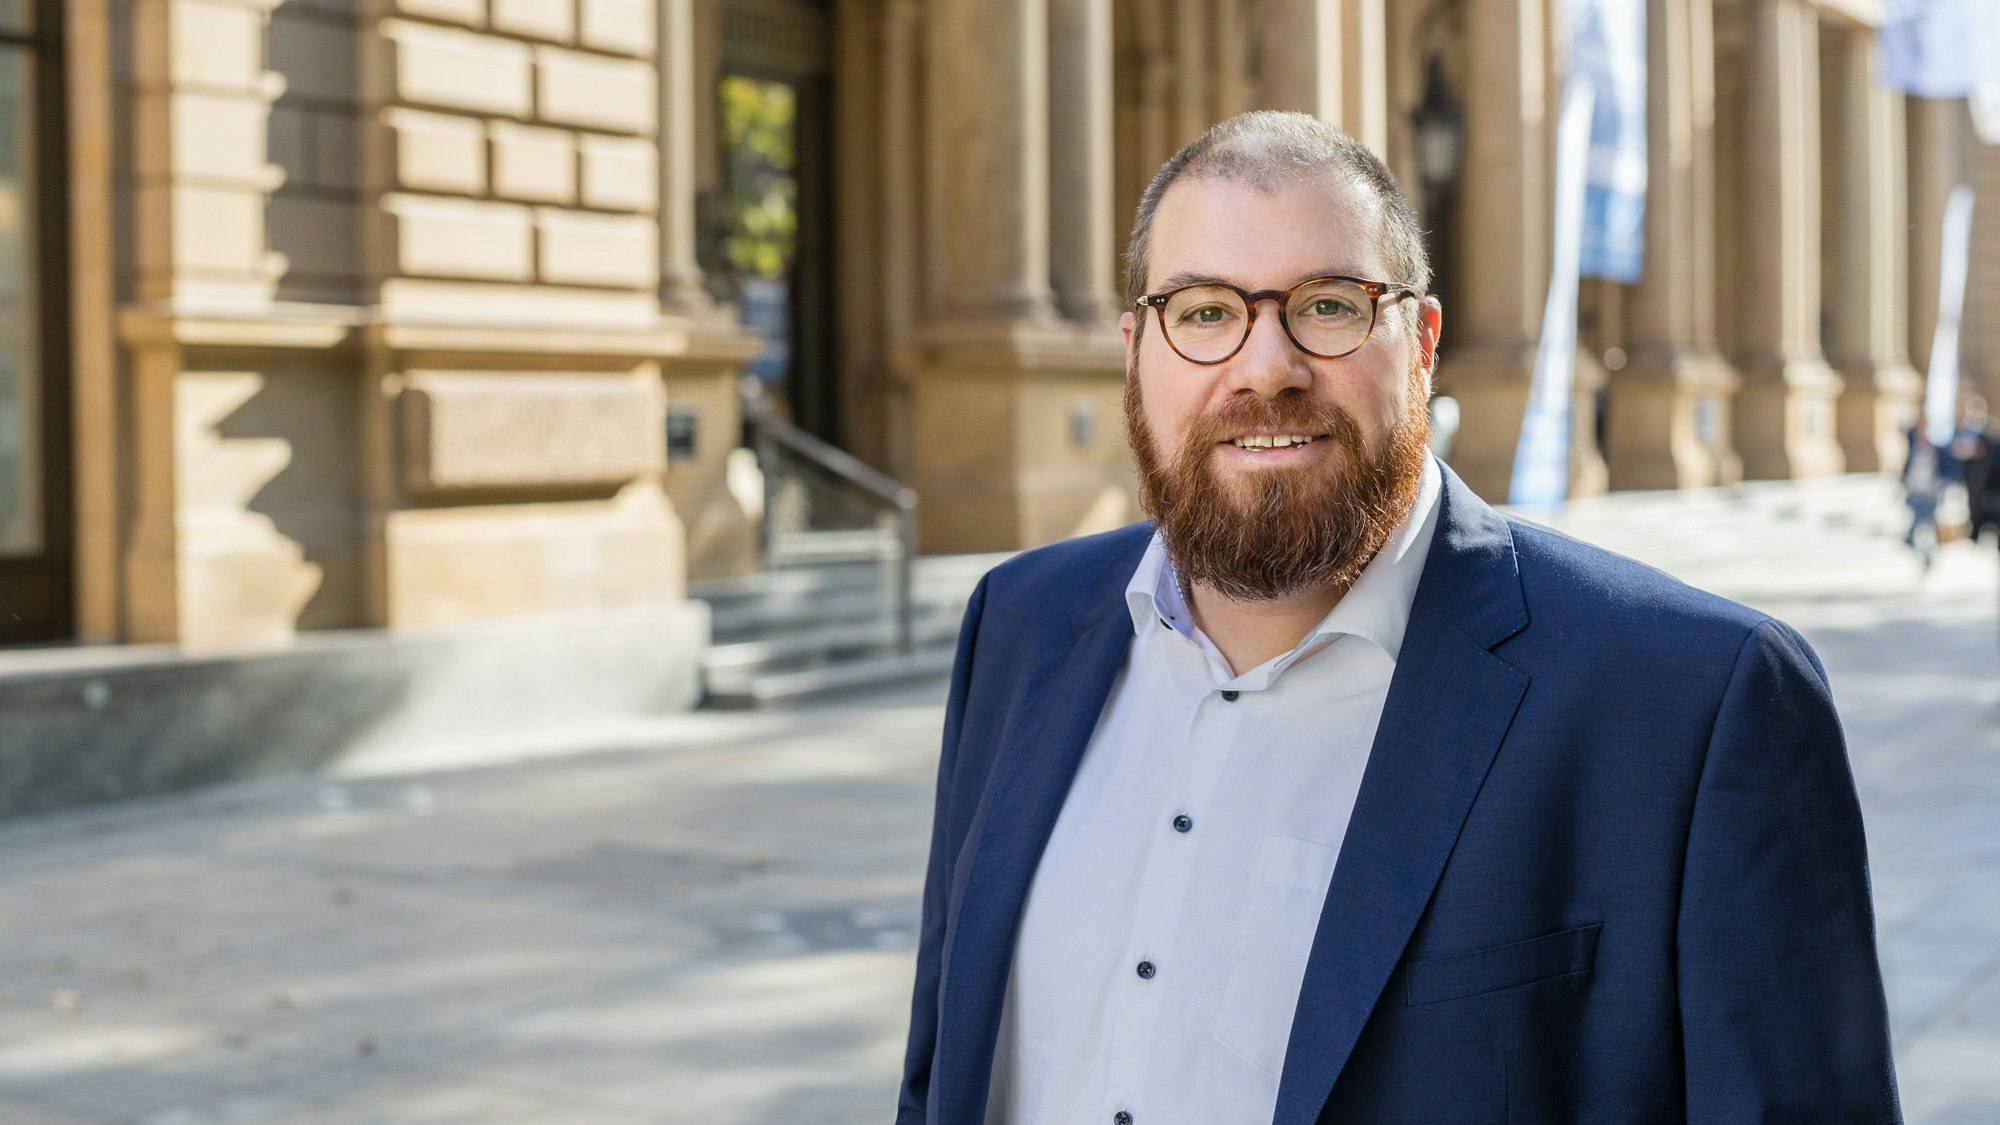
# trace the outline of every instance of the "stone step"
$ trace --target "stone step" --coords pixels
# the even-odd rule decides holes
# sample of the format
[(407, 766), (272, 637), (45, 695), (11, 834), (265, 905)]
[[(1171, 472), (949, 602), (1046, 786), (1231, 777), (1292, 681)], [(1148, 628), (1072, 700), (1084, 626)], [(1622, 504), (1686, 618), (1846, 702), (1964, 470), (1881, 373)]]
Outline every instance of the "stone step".
[(740, 684), (725, 685), (721, 691), (711, 690), (705, 702), (716, 709), (745, 709), (786, 701), (841, 692), (862, 690), (917, 679), (949, 675), (955, 653), (955, 645), (947, 644), (916, 649), (912, 653), (880, 655), (840, 661), (814, 668), (758, 675)]
[(710, 603), (713, 644), (701, 660), (706, 703), (716, 708), (746, 708), (783, 699), (870, 687), (940, 671), (947, 673), (963, 611), (980, 577), (1008, 553), (922, 557), (915, 562), (914, 653), (896, 653), (893, 610), (880, 566), (847, 564), (777, 570), (737, 579), (690, 585), (690, 596)]

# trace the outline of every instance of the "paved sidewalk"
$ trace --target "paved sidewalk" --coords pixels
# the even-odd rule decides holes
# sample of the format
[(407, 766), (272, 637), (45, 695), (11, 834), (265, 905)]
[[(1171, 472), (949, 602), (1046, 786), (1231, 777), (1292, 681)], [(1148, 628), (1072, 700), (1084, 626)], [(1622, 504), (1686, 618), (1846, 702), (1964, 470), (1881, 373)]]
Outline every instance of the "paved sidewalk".
[[(0, 1123), (536, 1123), (837, 1123), (887, 1121), (901, 1052), (942, 685), (925, 686), (778, 714), (701, 714), (649, 727), (578, 735), (601, 752), (434, 771), (261, 782), (0, 824)], [(1994, 553), (1955, 544), (1926, 583), (1877, 520), (1746, 519), (1729, 549), (1690, 547), (1673, 502), (1578, 509), (1562, 526), (1658, 560), (1700, 584), (1748, 598), (1799, 626), (1826, 659), (1846, 721), (1867, 821), (1906, 1108), (1912, 1125), (2000, 1122), (2000, 592)]]

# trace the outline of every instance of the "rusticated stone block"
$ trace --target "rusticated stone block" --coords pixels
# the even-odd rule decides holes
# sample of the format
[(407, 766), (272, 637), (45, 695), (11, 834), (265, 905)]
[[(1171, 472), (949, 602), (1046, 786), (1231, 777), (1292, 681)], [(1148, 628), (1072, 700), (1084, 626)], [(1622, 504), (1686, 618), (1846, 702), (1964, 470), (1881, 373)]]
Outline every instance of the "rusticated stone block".
[(525, 282), (532, 277), (533, 233), (529, 211), (516, 205), (466, 200), (394, 195), (385, 197), (385, 207), (392, 220), (391, 232), (397, 269), (407, 275)]
[(244, 92), (257, 91), (264, 68), (264, 20), (257, 10), (247, 6), (201, 3), (196, 0), (168, 0), (169, 78), (178, 85)]
[(389, 19), (382, 24), (382, 33), (393, 42), (391, 88), (394, 97), (410, 103), (507, 116), (526, 117), (532, 103), (530, 49), (518, 42), (458, 30)]
[(427, 112), (395, 107), (382, 112), (394, 138), (391, 186), (452, 194), (480, 195), (486, 190), (486, 136), (484, 124), (476, 118)]
[(650, 57), (655, 49), (655, 22), (658, 17), (658, 0), (581, 0), (581, 41), (585, 46), (609, 52)]
[(495, 122), (490, 129), (493, 163), (493, 191), (504, 198), (537, 202), (567, 204), (574, 202), (576, 193), (576, 145), (574, 135), (567, 131)]
[(406, 481), (413, 493), (476, 489), (524, 490), (616, 485), (662, 470), (665, 462), (664, 397), (659, 380), (647, 373), (542, 373), (417, 371), (409, 373), (402, 398)]
[(493, 0), (492, 24), (495, 29), (524, 37), (561, 42), (573, 40), (575, 19), (573, 0)]
[(621, 133), (651, 133), (655, 117), (655, 73), (652, 64), (551, 47), (536, 47), (534, 53), (537, 86), (536, 106), (539, 116), (546, 122)]
[(177, 92), (170, 100), (173, 130), (171, 138), (158, 138), (171, 144), (171, 169), (176, 174), (261, 188), (268, 187), (266, 135), (271, 129), (269, 104), (254, 98)]
[(651, 212), (656, 208), (658, 182), (657, 147), (654, 141), (587, 135), (582, 138), (582, 201), (590, 207), (608, 210)]
[(484, 0), (394, 0), (394, 9), (400, 12), (450, 23), (456, 23), (477, 28), (484, 22), (485, 8)]
[(540, 245), (540, 278), (553, 284), (651, 288), (658, 279), (658, 226), (648, 217), (601, 215), (541, 208), (536, 211)]

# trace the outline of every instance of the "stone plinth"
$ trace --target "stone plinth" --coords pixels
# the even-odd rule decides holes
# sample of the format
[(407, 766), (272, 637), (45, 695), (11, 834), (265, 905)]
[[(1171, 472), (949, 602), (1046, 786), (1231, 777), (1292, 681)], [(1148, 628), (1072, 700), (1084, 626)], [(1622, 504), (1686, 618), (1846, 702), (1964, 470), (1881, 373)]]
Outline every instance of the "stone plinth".
[(1124, 359), (1115, 328), (984, 326), (935, 327), (926, 334), (925, 360), (913, 386), (912, 482), (923, 498), (919, 524), (924, 552), (1010, 551), (1116, 527), (1138, 518), (1129, 452), (1123, 432)]

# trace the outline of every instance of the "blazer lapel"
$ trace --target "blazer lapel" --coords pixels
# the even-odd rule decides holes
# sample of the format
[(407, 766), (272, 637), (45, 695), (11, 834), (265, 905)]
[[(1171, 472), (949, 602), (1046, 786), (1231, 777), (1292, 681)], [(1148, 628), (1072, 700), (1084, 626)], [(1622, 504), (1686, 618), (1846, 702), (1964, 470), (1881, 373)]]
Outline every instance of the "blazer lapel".
[(1313, 1125), (1425, 909), (1479, 789), (1528, 686), (1528, 677), (1489, 650), (1525, 626), (1527, 617), (1508, 525), (1446, 469), (1442, 509), (1373, 747), (1322, 912), (1296, 1010), (1277, 1100), (1274, 1125)]
[[(959, 905), (947, 943), (943, 975), (938, 1057), (951, 1063), (937, 1075), (937, 1122), (970, 1125), (982, 1119), (998, 1029), (1021, 911), (1039, 860), (1133, 638), (1131, 622), (1114, 590), (1108, 606), (1101, 598), (1084, 598), (1079, 630), (1068, 642), (1025, 656), (1037, 670), (1015, 699), (999, 742), (992, 776), (968, 832), (968, 848), (959, 861), (954, 897)], [(1137, 555), (1121, 574), (1110, 568), (1121, 590)]]

